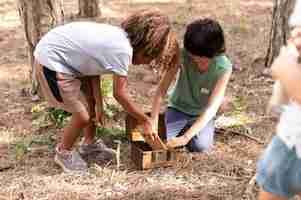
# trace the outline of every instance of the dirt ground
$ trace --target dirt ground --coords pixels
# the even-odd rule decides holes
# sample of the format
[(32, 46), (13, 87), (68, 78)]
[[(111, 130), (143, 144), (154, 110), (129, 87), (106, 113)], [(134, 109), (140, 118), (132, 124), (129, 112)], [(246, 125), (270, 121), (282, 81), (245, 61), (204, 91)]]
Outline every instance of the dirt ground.
[[(124, 140), (121, 146), (121, 165), (118, 170), (115, 164), (91, 166), (91, 171), (89, 175), (74, 175), (62, 173), (61, 169), (53, 162), (53, 149), (50, 144), (55, 144), (56, 134), (60, 129), (48, 122), (43, 121), (45, 103), (33, 101), (26, 91), (30, 86), (28, 79), (29, 67), (27, 59), (26, 43), (14, 0), (0, 0), (0, 152), (0, 200), (43, 199), (48, 200), (78, 199), (82, 200), (111, 199), (175, 200), (202, 199), (226, 200), (257, 199), (258, 189), (254, 181), (256, 162), (260, 154), (274, 132), (275, 120), (264, 113), (266, 104), (271, 93), (272, 80), (263, 74), (264, 68), (263, 64), (269, 37), (269, 31), (272, 9), (272, 0), (129, 0), (114, 0), (102, 2), (102, 17), (95, 20), (99, 21), (116, 24), (126, 15), (138, 9), (157, 8), (169, 15), (180, 41), (185, 29), (185, 25), (194, 19), (201, 17), (209, 17), (217, 19), (222, 25), (226, 34), (227, 52), (234, 64), (235, 69), (226, 94), (230, 100), (230, 105), (226, 112), (219, 114), (218, 121), (219, 126), (229, 131), (225, 133), (217, 133), (215, 146), (212, 152), (205, 154), (186, 154), (182, 162), (173, 167), (142, 171), (138, 171), (130, 160), (130, 152), (129, 143)], [(150, 110), (150, 101), (156, 86), (156, 82), (149, 78), (153, 75), (146, 67), (133, 66), (130, 70), (130, 90), (132, 97), (146, 109)], [(65, 0), (64, 4), (67, 17), (69, 21), (76, 20), (77, 5), (75, 0)], [(27, 148), (28, 143), (32, 142), (36, 143)], [(123, 118), (117, 116), (121, 122)]]

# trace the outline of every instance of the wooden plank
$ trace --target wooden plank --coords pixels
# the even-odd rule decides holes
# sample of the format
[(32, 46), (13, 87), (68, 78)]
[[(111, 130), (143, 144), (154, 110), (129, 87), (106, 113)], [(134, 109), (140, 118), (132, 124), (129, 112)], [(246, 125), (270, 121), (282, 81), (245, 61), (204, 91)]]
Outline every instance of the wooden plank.
[(185, 149), (181, 148), (173, 150), (151, 150), (151, 149), (146, 143), (142, 142), (133, 142), (131, 144), (131, 148), (132, 152), (131, 154), (133, 162), (134, 162), (138, 169), (144, 170), (149, 169), (161, 167), (166, 167), (175, 165), (179, 160), (184, 150)]

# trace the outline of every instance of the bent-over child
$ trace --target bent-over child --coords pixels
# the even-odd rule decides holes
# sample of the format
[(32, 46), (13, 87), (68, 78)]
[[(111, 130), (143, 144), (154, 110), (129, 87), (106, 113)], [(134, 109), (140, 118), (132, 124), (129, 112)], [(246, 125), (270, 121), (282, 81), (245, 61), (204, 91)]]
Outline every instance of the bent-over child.
[[(56, 27), (50, 31), (41, 39), (37, 45), (34, 53), (36, 65), (37, 77), (42, 89), (42, 93), (50, 104), (52, 106), (64, 109), (72, 114), (70, 122), (64, 127), (61, 140), (56, 147), (55, 152), (55, 162), (59, 165), (66, 171), (87, 171), (86, 157), (94, 155), (96, 156), (105, 153), (111, 158), (115, 152), (106, 146), (101, 140), (96, 141), (95, 136), (95, 128), (94, 117), (97, 122), (103, 122), (103, 110), (100, 86), (99, 76), (106, 74), (113, 74), (113, 95), (126, 111), (138, 120), (142, 126), (144, 131), (144, 136), (150, 141), (155, 140), (157, 136), (153, 130), (151, 118), (144, 114), (143, 110), (131, 100), (128, 91), (128, 67), (132, 64), (148, 64), (156, 58), (159, 64), (164, 57), (163, 49), (171, 46), (167, 43), (176, 43), (172, 36), (171, 26), (168, 17), (157, 11), (144, 10), (133, 14), (128, 17), (121, 23), (121, 27), (91, 22), (75, 22)], [(84, 137), (78, 151), (74, 149), (74, 145), (79, 135), (82, 129)]]

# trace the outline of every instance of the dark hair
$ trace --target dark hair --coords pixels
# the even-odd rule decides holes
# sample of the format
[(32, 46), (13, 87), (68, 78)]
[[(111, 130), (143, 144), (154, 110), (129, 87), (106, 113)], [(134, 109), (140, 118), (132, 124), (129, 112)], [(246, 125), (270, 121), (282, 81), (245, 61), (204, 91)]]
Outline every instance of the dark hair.
[(207, 57), (211, 58), (217, 55), (225, 52), (225, 43), (223, 30), (218, 22), (211, 19), (206, 18), (204, 19), (199, 19), (191, 23), (187, 26), (186, 31), (184, 37), (184, 46), (187, 51), (194, 55)]

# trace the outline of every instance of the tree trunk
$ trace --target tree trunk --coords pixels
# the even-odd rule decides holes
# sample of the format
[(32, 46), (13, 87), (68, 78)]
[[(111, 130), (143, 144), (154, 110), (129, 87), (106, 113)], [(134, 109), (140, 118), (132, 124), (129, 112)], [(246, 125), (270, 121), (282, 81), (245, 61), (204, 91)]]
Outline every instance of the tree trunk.
[(101, 15), (98, 3), (99, 5), (99, 0), (78, 0), (79, 10), (79, 17), (96, 17), (100, 15), (100, 13)]
[(63, 0), (18, 0), (19, 6), (18, 4), (19, 15), (23, 25), (28, 46), (28, 53), (29, 61), (31, 68), (30, 75), (30, 79), (32, 83), (31, 94), (36, 95), (38, 91), (38, 85), (34, 75), (35, 70), (33, 64), (34, 61), (33, 52), (36, 45), (43, 35), (51, 29), (56, 26), (63, 23), (64, 19), (63, 4)]
[(296, 0), (274, 0), (274, 5), (272, 19), (272, 24), (270, 34), (270, 39), (266, 57), (265, 64), (266, 67), (269, 67), (272, 63), (275, 57), (278, 56), (281, 46), (286, 44), (286, 42), (289, 36), (289, 30), (288, 20), (293, 10)]

